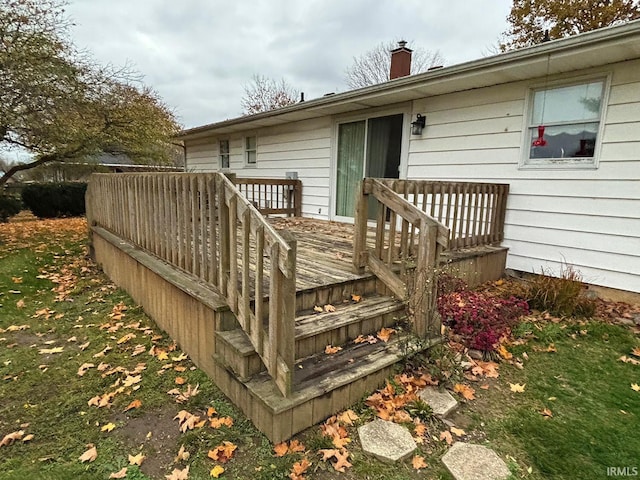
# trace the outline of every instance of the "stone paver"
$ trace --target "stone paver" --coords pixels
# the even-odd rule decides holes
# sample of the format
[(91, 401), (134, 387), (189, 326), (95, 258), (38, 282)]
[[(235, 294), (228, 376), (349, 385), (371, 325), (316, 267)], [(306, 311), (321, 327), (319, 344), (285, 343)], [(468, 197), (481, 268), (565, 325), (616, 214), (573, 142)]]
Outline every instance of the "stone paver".
[(484, 446), (465, 443), (461, 442), (456, 442), (442, 458), (443, 463), (456, 480), (501, 480), (505, 479), (510, 475), (510, 471), (504, 461), (492, 450)]
[(361, 444), (364, 451), (373, 455), (382, 461), (387, 462), (393, 462), (405, 459), (414, 452), (417, 446), (410, 433), (406, 428), (395, 423), (379, 419), (357, 428)]
[(446, 416), (457, 407), (458, 403), (452, 395), (446, 390), (441, 391), (436, 387), (427, 387), (419, 392), (419, 397), (431, 407), (435, 415)]

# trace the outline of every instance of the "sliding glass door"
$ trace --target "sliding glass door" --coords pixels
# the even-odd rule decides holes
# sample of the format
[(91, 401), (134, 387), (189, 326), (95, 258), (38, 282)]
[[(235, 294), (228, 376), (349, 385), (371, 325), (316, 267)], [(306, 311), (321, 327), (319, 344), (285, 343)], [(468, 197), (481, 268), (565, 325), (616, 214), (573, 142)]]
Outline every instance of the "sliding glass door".
[(359, 121), (339, 124), (338, 131), (337, 165), (336, 188), (336, 216), (353, 217), (355, 210), (355, 196), (358, 183), (364, 176), (380, 178), (398, 178), (400, 165), (403, 121), (403, 114), (377, 117)]

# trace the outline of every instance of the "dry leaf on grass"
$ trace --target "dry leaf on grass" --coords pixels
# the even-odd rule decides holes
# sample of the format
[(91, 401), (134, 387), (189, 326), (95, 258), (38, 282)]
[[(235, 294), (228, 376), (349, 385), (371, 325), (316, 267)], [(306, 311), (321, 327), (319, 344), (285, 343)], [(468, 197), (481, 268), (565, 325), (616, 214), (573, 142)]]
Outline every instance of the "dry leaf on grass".
[(631, 389), (637, 392), (639, 392), (640, 390), (640, 385), (635, 383), (633, 384), (631, 384)]
[(225, 469), (221, 466), (220, 465), (216, 465), (210, 472), (210, 476), (214, 478), (219, 478), (222, 473), (224, 473)]
[(190, 453), (185, 450), (184, 445), (181, 445), (181, 446), (177, 455), (174, 460), (174, 463), (177, 463), (181, 461), (186, 461), (190, 458)]
[(412, 461), (412, 465), (414, 469), (419, 470), (427, 467), (428, 466), (425, 461), (424, 457), (417, 455), (413, 457)]
[(208, 452), (208, 457), (214, 460), (222, 463), (226, 463), (232, 458), (237, 446), (231, 442), (225, 441), (224, 442)]
[(126, 478), (127, 474), (127, 467), (123, 467), (120, 471), (116, 472), (110, 474), (108, 478), (111, 479), (121, 479)]
[(441, 441), (446, 441), (447, 444), (450, 445), (453, 443), (453, 439), (451, 433), (448, 431), (443, 431), (442, 433), (441, 431), (440, 437), (439, 437)]
[(95, 446), (89, 443), (88, 447), (89, 447), (79, 458), (80, 462), (84, 463), (85, 462), (94, 462), (97, 457), (97, 450)]
[(548, 408), (544, 408), (543, 410), (539, 412), (542, 415), (546, 418), (553, 417), (553, 413)]
[(130, 465), (134, 465), (141, 466), (142, 462), (146, 459), (146, 456), (141, 453), (136, 454), (138, 455), (128, 455), (129, 466)]
[(135, 399), (122, 411), (125, 412), (126, 412), (132, 409), (136, 409), (140, 407), (142, 404), (142, 403), (139, 399)]
[(462, 429), (457, 428), (453, 426), (450, 428), (451, 433), (459, 437), (466, 435), (466, 432)]
[(303, 480), (304, 478), (303, 474), (307, 471), (311, 464), (306, 457), (300, 461), (293, 464), (292, 470), (289, 477), (293, 480)]
[(525, 389), (526, 384), (515, 384), (509, 383), (510, 387), (510, 390), (513, 392), (519, 393), (523, 393)]
[(454, 392), (458, 393), (463, 396), (466, 400), (475, 400), (475, 390), (471, 387), (467, 385), (458, 383), (454, 385)]
[(110, 422), (106, 424), (101, 427), (101, 432), (111, 432), (114, 428), (115, 430), (116, 426), (115, 424)]
[(171, 474), (165, 476), (166, 480), (188, 480), (189, 472), (189, 466), (186, 466), (183, 470), (175, 469), (171, 472)]
[(12, 445), (15, 441), (23, 439), (24, 434), (24, 430), (18, 430), (20, 431), (15, 431), (6, 435), (3, 438), (1, 442), (0, 440), (0, 447)]

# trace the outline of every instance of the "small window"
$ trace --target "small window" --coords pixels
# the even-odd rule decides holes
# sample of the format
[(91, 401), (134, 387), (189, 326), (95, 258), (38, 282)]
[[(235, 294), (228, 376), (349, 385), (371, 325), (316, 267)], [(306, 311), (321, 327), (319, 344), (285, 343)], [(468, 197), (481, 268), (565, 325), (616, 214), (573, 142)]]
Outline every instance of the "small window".
[(229, 140), (221, 140), (219, 143), (219, 164), (221, 169), (228, 169), (230, 165), (230, 153)]
[(245, 163), (248, 165), (255, 165), (257, 161), (257, 136), (245, 137)]
[(585, 83), (533, 90), (526, 138), (528, 153), (525, 160), (526, 166), (548, 166), (552, 165), (565, 166), (571, 165), (594, 166), (596, 148), (600, 126), (605, 79), (597, 79)]

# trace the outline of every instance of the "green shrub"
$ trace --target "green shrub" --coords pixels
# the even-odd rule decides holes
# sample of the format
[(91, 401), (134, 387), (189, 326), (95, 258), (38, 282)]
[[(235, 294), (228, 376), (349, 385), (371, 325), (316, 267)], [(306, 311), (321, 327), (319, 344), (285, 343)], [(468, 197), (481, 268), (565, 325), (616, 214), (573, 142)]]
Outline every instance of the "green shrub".
[(591, 317), (595, 312), (595, 301), (584, 296), (584, 287), (581, 274), (570, 265), (562, 267), (559, 277), (553, 277), (543, 270), (540, 275), (536, 275), (529, 279), (529, 285), (527, 291), (527, 299), (531, 308), (546, 311), (555, 316), (580, 317)]
[(18, 197), (12, 195), (0, 194), (0, 222), (5, 223), (10, 217), (19, 213), (22, 207), (22, 203)]
[(40, 218), (50, 218), (76, 216), (81, 216), (85, 214), (85, 196), (87, 184), (79, 182), (70, 182), (68, 183), (42, 183), (32, 184), (25, 186), (22, 192), (22, 199), (24, 203), (31, 211), (36, 216)]

